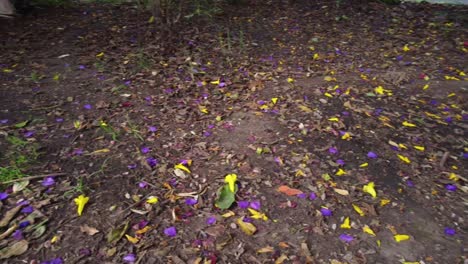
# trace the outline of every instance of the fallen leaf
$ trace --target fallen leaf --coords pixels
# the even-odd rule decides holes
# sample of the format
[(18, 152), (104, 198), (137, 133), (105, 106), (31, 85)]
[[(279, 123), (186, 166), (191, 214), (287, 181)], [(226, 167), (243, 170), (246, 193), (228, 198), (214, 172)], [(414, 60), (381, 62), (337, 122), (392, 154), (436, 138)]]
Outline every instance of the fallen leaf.
[(302, 191), (297, 189), (291, 188), (285, 185), (281, 185), (277, 190), (280, 192), (285, 194), (289, 196), (295, 196), (303, 193)]
[(87, 225), (84, 225), (80, 226), (80, 231), (87, 234), (87, 235), (92, 236), (99, 232), (100, 231), (95, 228), (91, 227)]
[(135, 237), (130, 236), (130, 235), (127, 234), (125, 235), (128, 241), (133, 244), (137, 244), (139, 241), (139, 239)]
[(261, 254), (264, 253), (270, 253), (274, 252), (274, 248), (270, 246), (268, 246), (263, 248), (262, 248), (258, 250), (257, 249), (257, 253)]
[(342, 195), (346, 196), (349, 195), (349, 191), (342, 189), (334, 188), (334, 191), (339, 194)]
[(28, 242), (25, 240), (21, 240), (15, 243), (10, 246), (4, 248), (0, 250), (0, 259), (6, 259), (11, 257), (18, 256), (24, 253), (28, 250)]
[(121, 239), (127, 230), (129, 225), (129, 223), (128, 221), (123, 224), (113, 229), (108, 233), (107, 238), (107, 242), (112, 244), (115, 243)]
[(221, 209), (226, 209), (230, 208), (235, 201), (235, 192), (231, 192), (230, 188), (228, 184), (227, 184), (220, 188), (220, 189), (218, 192), (218, 197), (215, 203), (215, 206)]
[(15, 207), (6, 212), (3, 217), (0, 221), (0, 228), (7, 227), (13, 217), (20, 211), (21, 207), (22, 206), (18, 206), (16, 207)]
[(19, 192), (26, 188), (29, 184), (29, 181), (22, 181), (14, 183), (13, 188), (12, 186), (13, 192), (14, 193)]

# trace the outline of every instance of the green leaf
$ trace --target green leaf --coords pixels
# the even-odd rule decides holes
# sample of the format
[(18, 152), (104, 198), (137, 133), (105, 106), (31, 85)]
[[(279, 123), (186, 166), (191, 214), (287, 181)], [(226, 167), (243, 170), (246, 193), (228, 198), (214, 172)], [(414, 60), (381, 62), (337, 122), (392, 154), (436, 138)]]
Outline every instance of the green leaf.
[(28, 120), (21, 122), (14, 125), (15, 128), (22, 128), (26, 126), (29, 122), (29, 120)]
[(235, 194), (237, 191), (237, 185), (235, 188), (235, 192), (232, 192), (230, 189), (228, 184), (225, 185), (219, 189), (218, 193), (218, 197), (215, 203), (216, 207), (220, 208), (221, 209), (228, 209), (235, 201)]
[(115, 243), (121, 239), (127, 230), (129, 225), (129, 224), (128, 220), (127, 222), (112, 230), (108, 233), (107, 238), (107, 242), (112, 244)]
[(46, 230), (46, 226), (44, 225), (39, 225), (41, 226), (37, 226), (31, 235), (32, 240), (33, 239), (36, 239), (40, 237), (44, 234)]

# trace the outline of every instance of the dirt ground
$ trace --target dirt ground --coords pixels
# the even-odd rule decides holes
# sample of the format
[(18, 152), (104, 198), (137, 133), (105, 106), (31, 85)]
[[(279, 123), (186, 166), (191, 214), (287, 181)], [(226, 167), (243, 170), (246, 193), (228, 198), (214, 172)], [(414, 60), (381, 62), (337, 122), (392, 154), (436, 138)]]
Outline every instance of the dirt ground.
[[(468, 17), (468, 7), (422, 4), (340, 3), (333, 1), (297, 1), (292, 5), (253, 2), (238, 6), (223, 6), (222, 12), (209, 17), (190, 17), (173, 26), (171, 34), (149, 21), (151, 15), (130, 5), (88, 5), (62, 9), (39, 9), (18, 19), (0, 21), (0, 143), (0, 258), (3, 263), (353, 263), (467, 263), (466, 241), (467, 169)], [(216, 206), (219, 193), (228, 174), (237, 174), (235, 201), (227, 210)], [(80, 217), (77, 210), (80, 194), (87, 199)]]

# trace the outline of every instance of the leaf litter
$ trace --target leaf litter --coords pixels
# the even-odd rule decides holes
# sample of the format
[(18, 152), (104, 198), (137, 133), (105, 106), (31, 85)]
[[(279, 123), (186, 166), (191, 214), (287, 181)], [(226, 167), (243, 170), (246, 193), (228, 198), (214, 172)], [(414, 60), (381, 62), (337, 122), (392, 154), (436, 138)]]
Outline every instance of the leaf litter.
[[(177, 34), (165, 38), (153, 30), (149, 17), (136, 16), (133, 8), (101, 5), (78, 12), (64, 10), (56, 19), (48, 9), (20, 28), (20, 23), (1, 29), (8, 33), (5, 59), (1, 67), (5, 82), (19, 91), (1, 96), (0, 126), (1, 168), (17, 164), (26, 175), (37, 175), (38, 170), (45, 175), (1, 186), (1, 258), (56, 263), (79, 261), (166, 263), (173, 261), (192, 263), (375, 263), (456, 263), (465, 260), (459, 248), (466, 234), (463, 217), (466, 189), (467, 142), (464, 138), (466, 127), (466, 68), (467, 36), (463, 28), (465, 7), (407, 3), (393, 6), (376, 3), (298, 3), (287, 9), (253, 1), (245, 6), (225, 6), (223, 15), (210, 22), (198, 20), (196, 34), (189, 20), (177, 25)], [(103, 19), (99, 27), (93, 22), (96, 15)], [(48, 49), (51, 40), (57, 40), (56, 49)], [(148, 33), (141, 39), (137, 33), (143, 28)], [(44, 48), (31, 48), (32, 43), (40, 43)], [(114, 20), (116, 11), (124, 19)], [(145, 45), (135, 45), (138, 37)], [(104, 27), (110, 34), (100, 34)], [(11, 46), (20, 51), (16, 56)]]

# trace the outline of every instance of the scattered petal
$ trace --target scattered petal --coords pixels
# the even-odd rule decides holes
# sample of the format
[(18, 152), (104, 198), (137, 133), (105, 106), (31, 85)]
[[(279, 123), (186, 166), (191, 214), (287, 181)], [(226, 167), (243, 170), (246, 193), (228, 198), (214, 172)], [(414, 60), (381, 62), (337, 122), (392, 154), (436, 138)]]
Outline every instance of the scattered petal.
[(394, 237), (395, 241), (399, 243), (399, 242), (409, 240), (410, 238), (410, 236), (409, 235), (401, 234), (398, 234), (394, 235)]
[(177, 229), (175, 227), (171, 226), (172, 227), (169, 227), (164, 230), (164, 234), (169, 237), (175, 237), (177, 234)]
[(376, 190), (375, 190), (374, 186), (374, 182), (369, 182), (368, 184), (363, 187), (363, 191), (369, 194), (374, 198), (378, 197), (377, 196)]
[(340, 226), (340, 228), (345, 229), (349, 229), (351, 228), (350, 223), (350, 218), (348, 217), (346, 217), (343, 222)]
[(84, 208), (87, 203), (88, 203), (89, 199), (90, 198), (83, 195), (80, 195), (80, 196), (74, 199), (74, 201), (77, 206), (77, 212), (79, 216), (81, 216)]
[(350, 235), (345, 234), (341, 234), (339, 237), (341, 241), (342, 240), (344, 242), (349, 243), (353, 241), (354, 239), (354, 237)]

